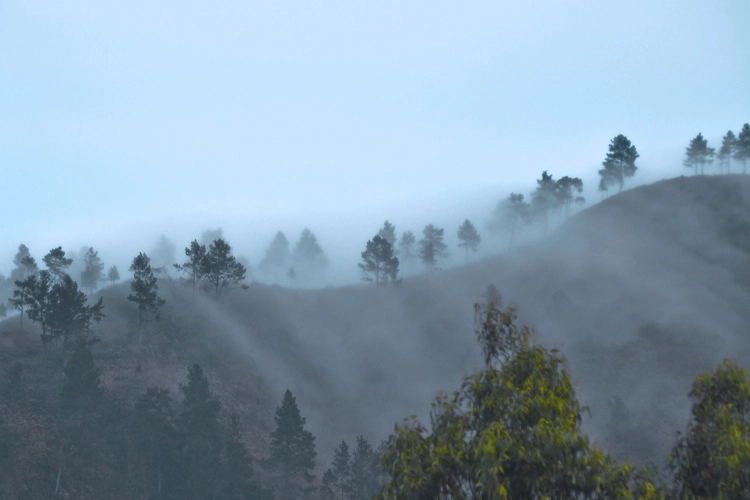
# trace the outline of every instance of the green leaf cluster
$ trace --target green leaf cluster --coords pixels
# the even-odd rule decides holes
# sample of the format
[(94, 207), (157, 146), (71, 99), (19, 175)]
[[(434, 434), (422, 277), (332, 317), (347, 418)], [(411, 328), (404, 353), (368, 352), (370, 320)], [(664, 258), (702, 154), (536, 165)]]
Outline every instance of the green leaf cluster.
[(549, 350), (531, 341), (533, 330), (515, 327), (516, 314), (513, 308), (503, 309), (491, 301), (488, 306), (477, 306), (477, 333), (485, 355), (485, 369), (465, 378), (460, 389), (452, 394), (438, 396), (433, 406), (429, 429), (414, 418), (396, 426), (395, 432), (389, 439), (384, 461), (391, 477), (381, 493), (381, 498), (449, 498), (453, 499), (526, 498), (657, 498), (661, 494), (653, 482), (649, 470), (635, 470), (628, 464), (621, 464), (593, 447), (581, 429), (581, 415), (587, 410), (578, 402), (565, 359), (556, 350)]

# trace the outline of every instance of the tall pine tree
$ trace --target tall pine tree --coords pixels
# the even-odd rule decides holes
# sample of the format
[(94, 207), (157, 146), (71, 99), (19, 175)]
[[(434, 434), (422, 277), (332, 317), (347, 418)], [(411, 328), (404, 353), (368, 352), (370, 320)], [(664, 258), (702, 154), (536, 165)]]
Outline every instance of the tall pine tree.
[(301, 416), (296, 401), (290, 390), (286, 390), (281, 406), (277, 407), (274, 418), (276, 429), (270, 433), (271, 440), (269, 464), (275, 472), (275, 490), (279, 500), (286, 500), (302, 498), (310, 495), (314, 478), (312, 471), (315, 466), (315, 438), (311, 432), (305, 429), (305, 418)]
[(166, 302), (158, 296), (159, 288), (151, 267), (149, 258), (145, 253), (140, 253), (134, 259), (129, 269), (133, 273), (133, 277), (130, 287), (132, 293), (127, 296), (127, 299), (138, 304), (139, 314), (139, 326), (142, 326), (144, 314), (148, 312), (157, 314), (159, 307)]

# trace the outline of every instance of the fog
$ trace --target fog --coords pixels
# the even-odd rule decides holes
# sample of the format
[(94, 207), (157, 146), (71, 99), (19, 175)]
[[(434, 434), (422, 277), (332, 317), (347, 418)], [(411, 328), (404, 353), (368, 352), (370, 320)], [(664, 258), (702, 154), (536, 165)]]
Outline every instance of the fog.
[[(107, 267), (117, 265), (124, 282), (94, 292), (105, 297), (108, 317), (94, 331), (104, 339), (97, 353), (116, 366), (115, 348), (147, 351), (142, 374), (132, 376), (140, 390), (156, 382), (177, 394), (187, 364), (201, 362), (226, 408), (241, 410), (253, 454), (264, 454), (274, 410), (286, 388), (292, 389), (318, 443), (320, 474), (337, 442), (363, 433), (373, 444), (386, 437), (396, 422), (413, 414), (426, 421), (435, 393), (457, 389), (463, 377), (482, 366), (474, 335), (472, 307), (492, 284), (519, 312), (521, 322), (538, 329), (537, 341), (566, 354), (580, 400), (592, 409), (583, 426), (597, 444), (621, 458), (662, 464), (688, 416), (691, 379), (726, 356), (745, 365), (750, 360), (747, 268), (750, 249), (738, 234), (750, 216), (750, 183), (742, 176), (692, 176), (682, 163), (687, 142), (700, 131), (717, 150), (723, 135), (750, 120), (749, 4), (741, 0), (712, 3), (693, 1), (659, 5), (644, 0), (611, 6), (592, 1), (458, 4), (427, 2), (357, 6), (337, 1), (312, 4), (132, 2), (118, 6), (80, 0), (57, 6), (28, 2), (0, 6), (0, 125), (0, 275), (9, 276), (18, 244), (25, 243), (37, 261), (57, 245), (80, 261), (81, 248), (93, 246)], [(247, 290), (235, 289), (217, 300), (199, 294), (194, 304), (173, 270), (159, 281), (167, 303), (144, 348), (116, 344), (134, 331), (127, 300), (128, 266), (137, 252), (153, 253), (161, 237), (174, 245), (178, 264), (187, 245), (208, 230), (219, 230), (250, 269)], [(417, 260), (408, 264), (400, 286), (377, 287), (360, 281), (360, 252), (387, 220), (419, 238), (427, 223), (444, 229), (449, 255), (429, 274)], [(554, 213), (547, 234), (540, 225), (524, 228), (510, 251), (506, 236), (486, 229), (494, 208), (513, 191), (529, 196), (542, 172), (583, 179), (586, 204), (575, 207), (573, 218)], [(307, 281), (271, 280), (257, 268), (277, 231), (283, 231), (292, 248), (305, 228), (314, 232), (330, 266)], [(622, 132), (639, 148), (638, 170), (622, 194), (601, 198), (598, 173), (611, 139)], [(455, 232), (467, 217), (480, 231), (483, 241), (466, 266)], [(624, 402), (631, 420), (615, 437), (607, 405), (617, 396)], [(172, 330), (192, 335), (189, 347), (169, 345), (160, 334)], [(210, 348), (231, 345), (231, 364)], [(104, 378), (108, 388), (118, 388), (118, 378)], [(241, 365), (241, 382), (230, 370)]]

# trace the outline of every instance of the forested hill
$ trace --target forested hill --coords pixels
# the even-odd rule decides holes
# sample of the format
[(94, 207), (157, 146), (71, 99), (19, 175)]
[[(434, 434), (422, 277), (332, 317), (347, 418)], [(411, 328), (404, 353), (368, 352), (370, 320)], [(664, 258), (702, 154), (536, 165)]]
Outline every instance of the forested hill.
[[(151, 386), (165, 387), (176, 401), (181, 401), (180, 384), (186, 384), (187, 367), (199, 362), (222, 405), (223, 416), (236, 412), (249, 450), (257, 459), (266, 456), (274, 412), (287, 388), (293, 392), (308, 428), (317, 437), (318, 479), (329, 464), (332, 450), (343, 438), (352, 443), (359, 434), (376, 444), (392, 430), (394, 423), (413, 414), (425, 416), (437, 390), (452, 391), (464, 376), (481, 366), (480, 351), (473, 334), (473, 303), (481, 301), (488, 286), (495, 286), (506, 304), (518, 306), (521, 321), (537, 329), (539, 342), (559, 349), (567, 356), (581, 402), (591, 407), (592, 417), (583, 423), (595, 442), (619, 457), (663, 463), (677, 433), (688, 422), (688, 386), (697, 373), (712, 368), (725, 356), (746, 365), (750, 357), (750, 177), (726, 176), (678, 178), (626, 191), (579, 213), (543, 237), (495, 257), (466, 266), (409, 277), (397, 286), (362, 285), (314, 290), (299, 290), (259, 284), (225, 293), (217, 299), (193, 292), (176, 280), (160, 279), (161, 295), (167, 300), (158, 320), (139, 328), (137, 307), (125, 299), (130, 290), (125, 283), (92, 294), (103, 297), (107, 316), (92, 332), (102, 340), (91, 348), (100, 371), (104, 396), (121, 415), (133, 410), (134, 401)], [(51, 344), (44, 357), (38, 327), (25, 321), (22, 333), (16, 316), (0, 323), (0, 369), (7, 374), (15, 361), (24, 366), (19, 390), (5, 391), (0, 416), (5, 430), (27, 438), (12, 442), (16, 463), (33, 480), (54, 482), (66, 440), (57, 404), (63, 381), (64, 350)], [(121, 460), (100, 456), (91, 473), (124, 482)]]

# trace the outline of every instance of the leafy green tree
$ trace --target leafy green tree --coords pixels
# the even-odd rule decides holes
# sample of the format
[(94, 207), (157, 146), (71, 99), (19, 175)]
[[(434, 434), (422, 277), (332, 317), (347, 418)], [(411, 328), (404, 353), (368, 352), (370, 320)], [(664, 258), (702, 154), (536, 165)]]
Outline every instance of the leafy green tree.
[(206, 246), (201, 244), (195, 239), (189, 246), (185, 248), (185, 254), (188, 259), (183, 265), (174, 264), (175, 268), (187, 274), (194, 296), (196, 287), (205, 274), (206, 264), (205, 262), (207, 253)]
[(103, 311), (103, 298), (100, 298), (94, 305), (88, 305), (86, 295), (80, 291), (76, 282), (66, 274), (61, 282), (53, 284), (50, 294), (48, 320), (50, 335), (54, 338), (62, 338), (66, 346), (71, 336), (78, 336), (89, 331), (92, 322), (99, 322), (104, 316)]
[(418, 244), (420, 245), (419, 254), (420, 258), (425, 265), (428, 271), (434, 269), (438, 259), (439, 258), (448, 256), (447, 247), (443, 241), (444, 229), (435, 227), (433, 224), (428, 224), (423, 231), (423, 237)]
[(382, 498), (634, 498), (658, 498), (658, 491), (650, 480), (648, 471), (635, 472), (629, 465), (621, 465), (592, 447), (580, 428), (583, 408), (576, 399), (572, 381), (562, 355), (531, 343), (531, 330), (517, 327), (515, 309), (504, 310), (492, 301), (484, 306), (477, 306), (477, 332), (485, 358), (485, 369), (465, 378), (461, 389), (449, 396), (439, 396), (433, 405), (430, 430), (414, 419), (399, 425), (389, 439), (384, 461), (391, 476), (382, 493)]
[(697, 376), (689, 393), (693, 402), (691, 419), (687, 431), (679, 440), (673, 452), (670, 463), (674, 481), (674, 493), (676, 498), (746, 498), (750, 488), (750, 377), (745, 369), (737, 366), (729, 360), (724, 360), (713, 372)]
[(237, 260), (232, 254), (230, 245), (220, 238), (211, 243), (203, 261), (204, 265), (202, 274), (204, 279), (214, 291), (216, 297), (219, 297), (222, 291), (228, 290), (232, 285), (236, 285), (246, 278), (246, 268), (241, 264)]
[(158, 316), (158, 310), (166, 301), (158, 296), (159, 285), (150, 265), (150, 260), (148, 256), (141, 252), (133, 259), (129, 269), (133, 274), (133, 278), (130, 285), (130, 289), (132, 293), (127, 296), (127, 299), (138, 304), (139, 316), (139, 326), (142, 326), (144, 313), (152, 313)]
[(731, 160), (735, 152), (737, 138), (731, 130), (729, 130), (722, 139), (722, 144), (717, 155), (718, 163), (720, 167), (720, 173), (723, 173), (723, 167), (727, 166), (727, 173), (730, 173), (731, 168)]
[(270, 456), (268, 462), (275, 473), (274, 481), (276, 495), (279, 500), (302, 498), (310, 494), (312, 483), (314, 479), (312, 472), (315, 466), (315, 438), (312, 433), (304, 428), (305, 418), (301, 416), (294, 397), (289, 389), (285, 391), (281, 406), (277, 407), (274, 418), (276, 428), (271, 434)]
[(530, 204), (524, 201), (524, 195), (517, 193), (511, 193), (507, 199), (498, 203), (488, 227), (491, 231), (503, 231), (509, 233), (509, 250), (512, 249), (515, 235), (525, 226), (529, 224), (531, 220), (531, 208)]
[(600, 188), (601, 191), (606, 191), (608, 186), (617, 184), (621, 193), (624, 184), (625, 178), (633, 176), (637, 170), (635, 162), (639, 155), (635, 147), (626, 136), (620, 134), (611, 140), (608, 152), (602, 164), (604, 168), (598, 171), (601, 177)]
[(383, 227), (379, 230), (377, 235), (384, 239), (388, 241), (394, 250), (394, 254), (396, 250), (397, 238), (395, 228), (395, 226), (387, 220), (383, 223)]
[(61, 247), (57, 247), (50, 250), (42, 259), (45, 265), (50, 272), (55, 282), (61, 282), (63, 278), (67, 273), (67, 269), (69, 268), (73, 261), (71, 258), (66, 258), (64, 252)]
[(743, 167), (743, 174), (746, 174), (746, 168), (748, 160), (750, 160), (750, 124), (745, 123), (738, 135), (735, 146), (734, 158), (742, 163)]
[(259, 266), (261, 271), (269, 276), (273, 276), (274, 281), (279, 282), (281, 274), (288, 268), (291, 257), (289, 241), (281, 231), (278, 231), (269, 246), (266, 250), (265, 255)]
[(582, 204), (585, 202), (585, 198), (581, 194), (583, 191), (583, 181), (579, 178), (572, 178), (568, 176), (564, 176), (556, 181), (556, 192), (560, 205), (564, 207), (565, 209), (566, 216), (570, 216), (570, 208), (573, 203)]
[(99, 282), (104, 279), (103, 269), (105, 267), (97, 253), (91, 246), (87, 251), (84, 257), (84, 269), (81, 275), (81, 282), (83, 286), (88, 287), (89, 293), (93, 293), (93, 291)]
[(402, 274), (403, 276), (404, 269), (406, 262), (410, 262), (415, 260), (417, 256), (414, 252), (413, 248), (416, 243), (415, 235), (410, 231), (405, 231), (402, 235), (398, 243), (401, 259), (400, 259)]
[(113, 266), (109, 268), (107, 275), (107, 279), (110, 281), (111, 285), (113, 285), (118, 281), (120, 280), (120, 276), (119, 271), (116, 266)]
[(399, 260), (395, 257), (393, 248), (388, 240), (377, 235), (367, 242), (365, 251), (361, 253), (362, 262), (358, 264), (363, 274), (362, 279), (366, 281), (373, 281), (373, 275), (375, 284), (385, 283), (388, 279), (395, 280), (398, 274)]
[(469, 250), (476, 252), (478, 246), (481, 241), (481, 237), (471, 222), (467, 218), (458, 229), (457, 236), (460, 242), (457, 246), (465, 248), (465, 261), (468, 265), (468, 260)]
[(199, 364), (194, 364), (188, 371), (188, 384), (179, 386), (184, 398), (178, 421), (184, 439), (183, 456), (188, 474), (187, 485), (191, 497), (197, 499), (213, 498), (219, 486), (222, 442), (219, 418), (221, 403), (209, 389), (208, 380)]
[(714, 148), (709, 148), (707, 145), (707, 140), (705, 140), (700, 132), (696, 137), (691, 140), (689, 145), (686, 149), (686, 157), (683, 163), (684, 166), (690, 168), (694, 168), (694, 174), (698, 175), (698, 167), (700, 167), (701, 176), (704, 172), (704, 167), (706, 163), (712, 163), (711, 159), (714, 155)]

